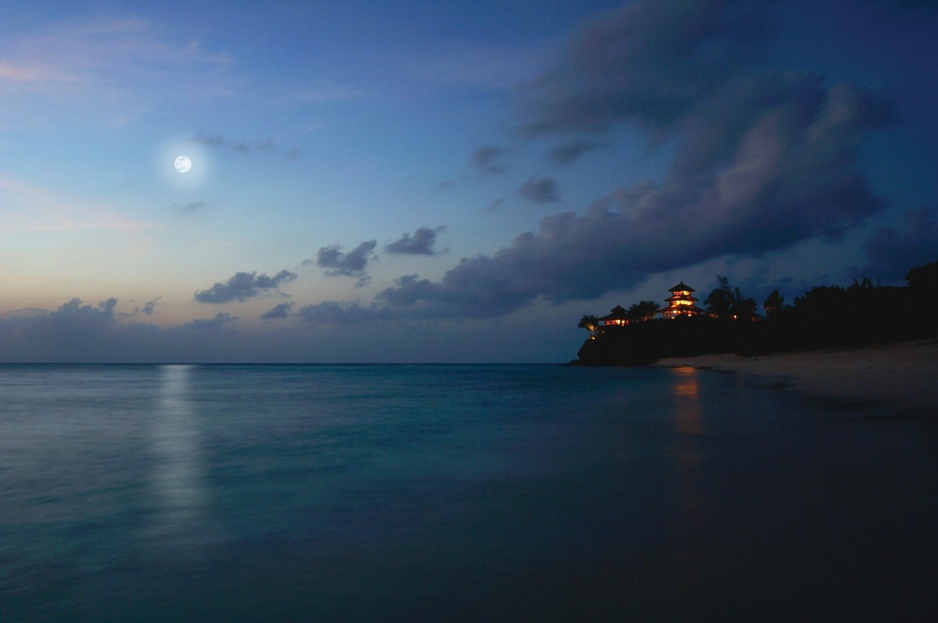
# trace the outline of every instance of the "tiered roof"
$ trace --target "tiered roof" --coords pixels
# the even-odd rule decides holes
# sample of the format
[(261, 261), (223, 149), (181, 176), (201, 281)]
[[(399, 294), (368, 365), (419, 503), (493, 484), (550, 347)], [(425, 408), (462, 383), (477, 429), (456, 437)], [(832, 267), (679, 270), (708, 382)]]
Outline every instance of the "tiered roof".
[[(660, 311), (666, 317), (671, 317), (681, 315), (689, 316), (706, 313), (705, 310), (699, 307), (695, 304), (698, 299), (690, 294), (696, 291), (682, 281), (668, 290), (673, 294), (665, 300), (670, 304)], [(681, 304), (677, 301), (685, 301)]]
[(618, 305), (612, 309), (610, 314), (603, 317), (599, 318), (600, 321), (628, 320), (627, 312), (622, 306)]

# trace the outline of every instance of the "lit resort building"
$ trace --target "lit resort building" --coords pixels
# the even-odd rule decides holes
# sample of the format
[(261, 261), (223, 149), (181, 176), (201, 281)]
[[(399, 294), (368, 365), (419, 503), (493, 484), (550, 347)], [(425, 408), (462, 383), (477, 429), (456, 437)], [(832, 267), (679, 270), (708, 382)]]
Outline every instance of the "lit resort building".
[(707, 313), (695, 304), (698, 299), (691, 295), (696, 290), (681, 282), (670, 289), (671, 295), (667, 300), (668, 306), (659, 311), (665, 318), (670, 319), (681, 317), (689, 317)]
[(618, 305), (611, 310), (611, 313), (598, 319), (601, 324), (601, 328), (604, 328), (616, 326), (623, 326), (628, 325), (630, 321), (628, 317), (627, 312), (622, 306)]

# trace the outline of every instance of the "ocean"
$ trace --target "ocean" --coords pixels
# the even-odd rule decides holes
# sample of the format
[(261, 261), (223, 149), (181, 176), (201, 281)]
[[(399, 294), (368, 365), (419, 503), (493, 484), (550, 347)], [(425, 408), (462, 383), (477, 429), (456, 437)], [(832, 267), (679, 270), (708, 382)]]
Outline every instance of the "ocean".
[(938, 608), (938, 426), (933, 414), (867, 404), (807, 399), (776, 381), (686, 368), (584, 368), (536, 365), (323, 365), (299, 366), (1, 365), (0, 370), (0, 618), (1, 622), (396, 621), (682, 621), (933, 620)]

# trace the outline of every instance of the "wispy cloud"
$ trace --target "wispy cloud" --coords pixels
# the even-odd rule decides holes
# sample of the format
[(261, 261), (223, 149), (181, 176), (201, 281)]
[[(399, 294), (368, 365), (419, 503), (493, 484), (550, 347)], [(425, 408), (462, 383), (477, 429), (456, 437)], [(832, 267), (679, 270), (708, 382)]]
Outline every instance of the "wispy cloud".
[(474, 168), (485, 172), (498, 174), (503, 173), (508, 169), (503, 163), (498, 161), (505, 153), (502, 148), (492, 145), (485, 145), (477, 149), (472, 153), (470, 161)]
[(231, 93), (236, 83), (228, 74), (233, 59), (225, 54), (205, 50), (198, 40), (180, 38), (177, 34), (141, 19), (100, 18), (84, 20), (64, 19), (7, 32), (0, 42), (0, 84), (15, 84), (18, 88), (3, 95), (19, 116), (32, 114), (38, 104), (55, 107), (58, 119), (63, 121), (79, 113), (84, 121), (98, 117), (116, 117), (126, 123), (129, 116), (142, 114), (171, 99), (176, 103)]
[(413, 67), (418, 76), (425, 80), (453, 87), (494, 90), (512, 89), (543, 67), (546, 57), (543, 49), (536, 46), (523, 47), (514, 45), (476, 44), (460, 43), (431, 55), (426, 55), (418, 61), (403, 65)]
[(40, 84), (56, 82), (73, 82), (79, 80), (76, 76), (65, 73), (58, 69), (28, 62), (22, 63), (11, 62), (0, 58), (0, 82), (4, 81), (23, 84)]
[(488, 204), (483, 208), (483, 211), (488, 212), (493, 212), (497, 210), (505, 201), (501, 198), (494, 199)]
[(551, 160), (557, 164), (568, 164), (578, 159), (583, 155), (591, 151), (601, 148), (609, 144), (601, 144), (592, 140), (584, 139), (578, 139), (559, 146), (550, 151), (549, 156)]
[(109, 210), (96, 203), (91, 204), (85, 200), (61, 196), (56, 192), (24, 182), (0, 171), (0, 194), (5, 212), (0, 228), (2, 233), (83, 230), (95, 229), (123, 231), (142, 231), (154, 228), (152, 223), (130, 220), (116, 209)]
[(284, 149), (271, 139), (247, 141), (243, 140), (232, 140), (218, 134), (210, 134), (201, 132), (190, 138), (194, 142), (209, 147), (247, 156), (261, 154), (278, 155), (282, 154), (291, 157), (297, 157), (300, 152), (294, 148)]
[(206, 202), (201, 200), (182, 204), (172, 203), (171, 208), (185, 214), (190, 214), (202, 210), (207, 206)]
[(525, 199), (535, 203), (553, 203), (559, 201), (559, 194), (556, 182), (553, 178), (539, 177), (532, 177), (527, 180), (518, 191), (519, 195)]

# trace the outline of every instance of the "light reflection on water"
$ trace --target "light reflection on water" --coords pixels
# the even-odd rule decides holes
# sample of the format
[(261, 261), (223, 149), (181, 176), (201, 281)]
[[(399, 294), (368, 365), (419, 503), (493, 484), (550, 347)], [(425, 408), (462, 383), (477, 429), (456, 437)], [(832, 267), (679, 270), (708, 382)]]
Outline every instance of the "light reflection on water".
[(701, 492), (701, 483), (702, 473), (705, 467), (699, 446), (701, 437), (704, 433), (704, 419), (699, 376), (700, 372), (693, 367), (679, 367), (672, 369), (674, 380), (671, 392), (674, 430), (679, 434), (674, 437), (677, 476), (678, 514), (677, 522), (680, 530), (691, 530), (706, 522), (709, 515), (706, 498)]
[(673, 392), (675, 407), (675, 426), (678, 431), (687, 435), (697, 436), (703, 433), (702, 411), (700, 401), (700, 383), (698, 378), (699, 372), (693, 367), (678, 367), (673, 370), (676, 377)]
[(167, 365), (160, 368), (159, 400), (151, 421), (150, 438), (152, 457), (150, 482), (153, 490), (154, 514), (148, 535), (158, 540), (159, 545), (186, 545), (174, 551), (192, 553), (191, 549), (209, 538), (206, 522), (209, 495), (205, 485), (204, 462), (201, 439), (190, 394), (190, 378), (193, 367), (186, 365)]

